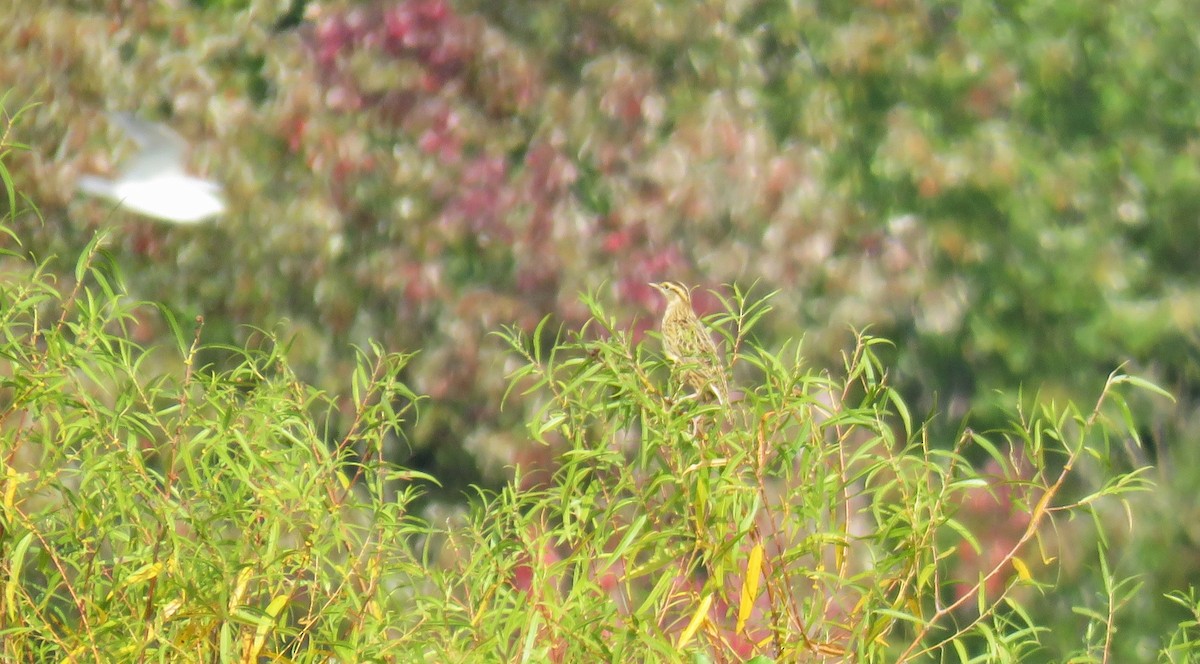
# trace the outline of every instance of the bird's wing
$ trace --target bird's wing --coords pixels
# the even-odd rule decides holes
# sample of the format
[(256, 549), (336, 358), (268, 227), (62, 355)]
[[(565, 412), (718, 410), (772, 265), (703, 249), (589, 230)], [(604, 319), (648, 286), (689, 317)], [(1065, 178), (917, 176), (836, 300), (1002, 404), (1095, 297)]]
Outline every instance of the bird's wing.
[(111, 113), (110, 118), (118, 126), (140, 147), (139, 151), (127, 160), (120, 173), (122, 178), (143, 178), (165, 174), (181, 174), (185, 172), (184, 165), (187, 142), (178, 134), (163, 124), (141, 120), (128, 113)]
[(704, 344), (706, 353), (713, 359), (714, 363), (721, 355), (716, 343), (713, 339), (713, 333), (705, 326), (702, 333), (702, 343)]

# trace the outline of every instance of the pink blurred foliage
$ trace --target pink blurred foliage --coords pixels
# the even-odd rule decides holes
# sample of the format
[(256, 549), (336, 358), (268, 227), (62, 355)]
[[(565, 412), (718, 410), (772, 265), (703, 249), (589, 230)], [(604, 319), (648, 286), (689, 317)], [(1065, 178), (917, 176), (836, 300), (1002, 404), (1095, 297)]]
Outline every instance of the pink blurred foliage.
[(462, 397), (468, 393), (475, 380), (475, 376), (479, 369), (479, 362), (476, 355), (472, 353), (459, 353), (453, 360), (439, 363), (441, 371), (430, 373), (424, 386), (429, 397), (434, 399), (449, 400)]
[(348, 55), (354, 50), (363, 48), (374, 49), (393, 57), (415, 60), (423, 69), (422, 86), (425, 91), (435, 91), (462, 72), (472, 57), (473, 44), (468, 31), (462, 29), (463, 19), (442, 0), (410, 0), (403, 2), (354, 7), (344, 12), (330, 12), (317, 17), (314, 33), (314, 51), (317, 62), (326, 72), (332, 72), (345, 65)]
[[(324, 99), (334, 110), (353, 111), (369, 106), (390, 107), (394, 114), (403, 116), (413, 103), (414, 96), (434, 94), (460, 78), (474, 56), (476, 46), (475, 31), (442, 0), (410, 0), (397, 3), (380, 3), (321, 13), (316, 18), (309, 42), (315, 62), (329, 89)], [(367, 89), (355, 76), (353, 55), (365, 50), (379, 66), (386, 66), (387, 60), (408, 61), (417, 64), (419, 75), (409, 88), (378, 91)]]
[[(556, 290), (561, 276), (559, 268), (551, 263), (539, 262), (534, 258), (517, 268), (515, 279), (516, 290), (521, 293), (531, 295)], [(528, 330), (533, 328), (523, 328)]]
[(513, 232), (506, 222), (516, 194), (509, 185), (508, 165), (503, 157), (491, 155), (480, 155), (469, 160), (463, 167), (457, 187), (446, 202), (439, 221), (440, 225), (454, 234), (468, 234), (481, 244), (496, 242), (508, 243), (512, 240)]
[(578, 179), (578, 171), (574, 164), (562, 151), (545, 141), (534, 141), (527, 150), (524, 162), (525, 170), (525, 184), (522, 197), (532, 202), (534, 207), (526, 238), (531, 243), (547, 243), (553, 239), (552, 231), (554, 222), (553, 213), (557, 203), (570, 196), (570, 188)]
[(673, 244), (659, 248), (646, 246), (631, 247), (628, 252), (613, 257), (618, 263), (617, 272), (622, 275), (617, 285), (617, 296), (622, 300), (631, 301), (651, 309), (657, 308), (660, 296), (657, 291), (650, 287), (648, 283), (668, 279), (679, 280), (686, 261), (683, 253), (678, 246)]
[(418, 145), (424, 153), (437, 157), (442, 164), (447, 166), (460, 164), (463, 153), (463, 142), (458, 132), (460, 123), (459, 115), (455, 109), (444, 103), (430, 102), (430, 106), (436, 106), (432, 113), (432, 117), (430, 122), (418, 139)]
[(365, 17), (364, 12), (360, 11), (351, 13), (322, 16), (317, 20), (314, 32), (314, 52), (318, 64), (325, 68), (332, 68), (337, 62), (343, 53), (351, 44), (359, 39), (364, 31), (363, 24)]
[(403, 303), (420, 311), (422, 307), (440, 300), (443, 288), (440, 265), (432, 262), (416, 260), (400, 248), (390, 251), (388, 261), (393, 267), (385, 273), (381, 285), (387, 292), (400, 294)]

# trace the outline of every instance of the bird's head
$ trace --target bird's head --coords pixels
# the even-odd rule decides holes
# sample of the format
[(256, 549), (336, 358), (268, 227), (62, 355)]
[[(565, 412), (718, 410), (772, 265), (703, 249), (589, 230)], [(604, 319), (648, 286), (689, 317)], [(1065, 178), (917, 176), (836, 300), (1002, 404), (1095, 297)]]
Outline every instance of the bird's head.
[(685, 286), (679, 282), (673, 281), (665, 281), (661, 282), (653, 282), (648, 284), (663, 294), (667, 301), (668, 305), (679, 303), (691, 306), (690, 290)]

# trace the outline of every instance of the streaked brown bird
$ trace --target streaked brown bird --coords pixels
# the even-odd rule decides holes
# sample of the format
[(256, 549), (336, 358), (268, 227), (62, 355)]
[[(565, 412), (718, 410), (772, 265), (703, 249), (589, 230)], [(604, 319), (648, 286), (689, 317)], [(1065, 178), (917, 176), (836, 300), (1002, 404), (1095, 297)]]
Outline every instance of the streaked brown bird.
[(697, 316), (693, 308), (690, 289), (677, 281), (666, 281), (649, 284), (665, 296), (666, 305), (661, 324), (661, 331), (665, 354), (681, 374), (682, 379), (696, 390), (697, 395), (712, 393), (721, 404), (728, 404), (728, 387), (717, 349), (708, 330)]

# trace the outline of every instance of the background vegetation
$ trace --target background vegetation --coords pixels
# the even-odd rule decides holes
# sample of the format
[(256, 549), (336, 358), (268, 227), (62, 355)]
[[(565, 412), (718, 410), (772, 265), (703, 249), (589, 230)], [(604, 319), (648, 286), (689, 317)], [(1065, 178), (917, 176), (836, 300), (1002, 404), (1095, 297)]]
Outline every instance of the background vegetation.
[[(30, 146), (7, 161), (17, 189), (38, 205), (10, 205), (5, 274), (54, 276), (56, 293), (71, 294), (96, 229), (111, 229), (108, 255), (132, 302), (155, 300), (164, 308), (130, 304), (121, 320), (131, 343), (183, 349), (196, 315), (205, 317), (192, 365), (233, 372), (263, 329), (274, 333), (299, 381), (336, 396), (313, 425), (330, 450), (356, 430), (355, 347), (416, 353), (395, 365), (396, 379), (427, 400), (378, 442), (381, 457), (437, 477), (450, 503), (473, 481), (499, 489), (517, 468), (552, 473), (568, 440), (534, 444), (527, 433), (546, 397), (501, 399), (517, 361), (494, 332), (507, 324), (531, 334), (543, 316), (576, 331), (591, 317), (578, 293), (593, 292), (635, 344), (650, 327), (659, 303), (645, 282), (670, 277), (731, 294), (728, 283), (780, 291), (752, 338), (770, 351), (801, 335), (807, 363), (836, 370), (862, 327), (894, 342), (881, 361), (916, 421), (933, 412), (933, 446), (951, 448), (966, 419), (975, 432), (1006, 427), (1017, 403), (1093, 404), (1116, 366), (1166, 386), (1178, 401), (1129, 396), (1138, 441), (1116, 446), (1115, 471), (1152, 465), (1156, 491), (1130, 501), (1127, 528), (1109, 528), (1109, 565), (1143, 584), (1117, 617), (1121, 644), (1136, 662), (1168, 646), (1170, 627), (1192, 614), (1162, 596), (1194, 586), (1198, 573), (1195, 326), (1200, 310), (1195, 275), (1200, 187), (1197, 145), (1198, 8), (1186, 2), (1092, 4), (1033, 0), (1018, 4), (905, 2), (820, 3), (518, 2), (391, 2), (210, 2), (174, 7), (136, 2), (11, 4), (0, 8), (5, 52), (0, 79), (11, 109), (36, 100), (14, 139)], [(217, 225), (167, 228), (72, 195), (79, 173), (109, 171), (128, 147), (104, 119), (104, 110), (128, 110), (167, 121), (195, 143), (194, 166), (225, 183), (233, 210)], [(1083, 597), (1097, 590), (1098, 567), (1082, 564), (1059, 570), (1057, 583)], [(1049, 596), (1067, 626), (1039, 637), (1075, 641), (1074, 600)], [(148, 375), (177, 375), (177, 357), (151, 353), (138, 367)], [(976, 449), (968, 459), (985, 471), (990, 456)], [(715, 294), (699, 302), (706, 313), (722, 309)]]

